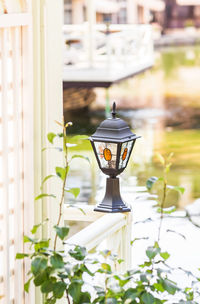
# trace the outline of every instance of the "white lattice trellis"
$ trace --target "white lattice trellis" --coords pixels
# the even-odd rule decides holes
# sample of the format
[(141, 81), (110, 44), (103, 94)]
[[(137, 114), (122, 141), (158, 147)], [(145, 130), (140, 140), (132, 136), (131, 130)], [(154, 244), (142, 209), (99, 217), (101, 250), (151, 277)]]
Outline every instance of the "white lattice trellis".
[(23, 289), (24, 279), (24, 269), (25, 265), (15, 260), (16, 253), (24, 251), (23, 238), (24, 233), (27, 229), (28, 217), (27, 209), (31, 211), (29, 207), (34, 203), (29, 200), (27, 193), (33, 198), (33, 185), (30, 170), (32, 166), (33, 152), (30, 135), (32, 132), (32, 124), (30, 112), (33, 107), (32, 99), (31, 76), (27, 68), (31, 69), (31, 63), (29, 55), (31, 32), (31, 26), (32, 20), (27, 7), (27, 12), (24, 12), (25, 8), (25, 1), (5, 1), (0, 1), (0, 13), (7, 12), (0, 15), (0, 117), (0, 264), (0, 303), (4, 304), (13, 303), (23, 304), (25, 299)]

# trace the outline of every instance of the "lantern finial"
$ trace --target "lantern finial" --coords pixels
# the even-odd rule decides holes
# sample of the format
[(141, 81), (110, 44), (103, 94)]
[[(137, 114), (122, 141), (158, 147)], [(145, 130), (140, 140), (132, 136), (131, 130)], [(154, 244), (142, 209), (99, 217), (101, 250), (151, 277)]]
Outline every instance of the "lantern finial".
[(113, 108), (111, 114), (112, 112), (112, 118), (115, 119), (116, 117), (116, 104), (114, 101), (113, 106)]

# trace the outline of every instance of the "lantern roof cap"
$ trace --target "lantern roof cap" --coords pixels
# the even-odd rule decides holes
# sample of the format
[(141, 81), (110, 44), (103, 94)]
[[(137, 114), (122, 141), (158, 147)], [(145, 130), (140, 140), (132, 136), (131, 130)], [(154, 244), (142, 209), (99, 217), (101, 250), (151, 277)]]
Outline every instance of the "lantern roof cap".
[(112, 118), (109, 118), (103, 121), (97, 129), (95, 133), (92, 135), (90, 139), (95, 141), (114, 142), (124, 142), (132, 140), (140, 137), (141, 136), (136, 136), (130, 129), (127, 123), (123, 120), (119, 118), (116, 118), (116, 105), (117, 104), (113, 103)]

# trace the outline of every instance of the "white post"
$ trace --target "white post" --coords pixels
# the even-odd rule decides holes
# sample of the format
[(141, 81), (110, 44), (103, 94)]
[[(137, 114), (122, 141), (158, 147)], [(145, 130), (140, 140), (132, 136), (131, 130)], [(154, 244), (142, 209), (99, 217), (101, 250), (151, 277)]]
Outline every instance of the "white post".
[(83, 1), (81, 0), (73, 0), (72, 3), (72, 24), (80, 24), (84, 22), (83, 7)]
[[(47, 175), (53, 172), (56, 165), (61, 165), (59, 161), (61, 157), (59, 153), (51, 149), (41, 153), (42, 148), (49, 146), (46, 136), (48, 132), (61, 132), (60, 128), (54, 121), (62, 121), (63, 112), (62, 87), (63, 51), (63, 39), (62, 35), (63, 17), (63, 0), (32, 0), (33, 10), (33, 62), (34, 84), (34, 153), (35, 183), (35, 195), (40, 194), (40, 186), (43, 178)], [(50, 218), (49, 227), (44, 227), (42, 234), (43, 237), (51, 237), (53, 240), (54, 234), (51, 228), (57, 219), (58, 213), (58, 200), (54, 201), (51, 199), (45, 199), (35, 204), (35, 222), (38, 223), (47, 218)], [(59, 197), (60, 193), (57, 193), (61, 186), (55, 180), (44, 189), (49, 193), (53, 193)], [(42, 299), (40, 293), (36, 291), (36, 303), (42, 303)]]
[(137, 24), (138, 22), (138, 17), (137, 6), (137, 2), (134, 0), (127, 0), (127, 23), (130, 24)]
[(123, 227), (122, 234), (122, 241), (121, 246), (122, 244), (121, 250), (121, 255), (123, 260), (124, 258), (124, 269), (126, 270), (131, 269), (132, 265), (132, 248), (131, 244), (132, 236), (132, 212), (128, 213), (127, 213), (126, 217), (127, 221), (127, 225)]
[(148, 4), (145, 4), (143, 8), (143, 20), (145, 24), (148, 24), (150, 20), (150, 12)]
[(94, 58), (95, 42), (95, 31), (96, 17), (96, 13), (94, 0), (87, 0), (87, 12), (88, 30), (88, 43), (89, 45), (88, 52), (89, 66), (92, 67), (94, 62)]

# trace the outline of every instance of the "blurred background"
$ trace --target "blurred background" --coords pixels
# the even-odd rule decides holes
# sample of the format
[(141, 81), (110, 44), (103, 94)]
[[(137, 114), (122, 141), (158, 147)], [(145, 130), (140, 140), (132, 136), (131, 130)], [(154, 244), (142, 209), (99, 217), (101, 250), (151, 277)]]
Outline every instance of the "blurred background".
[[(146, 179), (153, 175), (157, 176), (161, 175), (161, 169), (155, 157), (155, 152), (159, 152), (165, 156), (173, 152), (173, 164), (169, 177), (169, 183), (182, 186), (186, 189), (184, 195), (180, 198), (177, 193), (172, 193), (167, 200), (168, 207), (175, 203), (180, 210), (200, 197), (200, 160), (199, 156), (200, 142), (200, 0), (111, 0), (64, 0), (64, 52), (63, 105), (66, 120), (74, 122), (69, 131), (70, 135), (79, 134), (92, 135), (101, 121), (108, 117), (113, 101), (116, 101), (118, 116), (127, 121), (135, 133), (143, 137), (136, 142), (128, 167), (121, 176), (122, 193), (139, 190), (143, 191)], [(102, 198), (105, 180), (98, 169), (89, 141), (85, 141), (70, 150), (88, 156), (91, 160), (91, 165), (76, 162), (72, 166), (69, 184), (73, 185), (75, 179), (81, 189), (79, 201), (94, 204)], [(73, 203), (73, 198), (69, 195), (68, 199)]]

